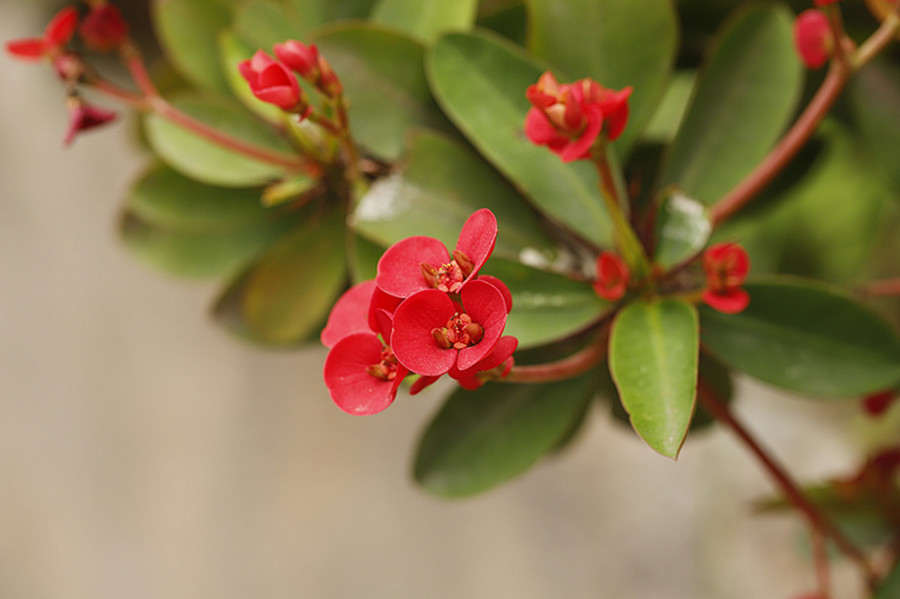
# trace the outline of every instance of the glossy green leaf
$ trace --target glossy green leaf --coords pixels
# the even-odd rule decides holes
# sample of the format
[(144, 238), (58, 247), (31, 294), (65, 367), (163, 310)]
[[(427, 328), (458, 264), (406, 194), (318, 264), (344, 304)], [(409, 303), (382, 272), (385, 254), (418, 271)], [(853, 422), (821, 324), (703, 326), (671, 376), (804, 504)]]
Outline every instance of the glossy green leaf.
[(537, 218), (508, 182), (467, 147), (441, 135), (422, 131), (412, 134), (409, 153), (402, 170), (375, 183), (361, 200), (355, 212), (355, 229), (386, 247), (406, 237), (424, 234), (439, 239), (452, 249), (467, 218), (479, 208), (488, 208), (494, 212), (499, 224), (499, 231), (494, 255), (522, 261), (530, 260), (552, 263), (558, 255), (554, 245), (545, 235)]
[(226, 83), (220, 68), (220, 62), (217, 50), (217, 37), (220, 29), (228, 26), (231, 18), (229, 1), (224, 0), (155, 0), (151, 5), (153, 21), (159, 42), (168, 58), (186, 78), (200, 86), (221, 91), (227, 91)]
[(414, 471), (415, 478), (428, 492), (445, 497), (458, 497), (482, 492), (506, 481), (525, 471), (540, 458), (556, 447), (569, 432), (581, 416), (594, 391), (592, 375), (584, 375), (577, 378), (549, 384), (489, 384), (473, 392), (460, 389), (453, 393), (429, 425), (419, 445)]
[(548, 67), (536, 62), (521, 49), (495, 35), (484, 32), (476, 34), (449, 34), (440, 39), (426, 58), (426, 67), (431, 85), (437, 99), (449, 116), (483, 155), (529, 197), (533, 204), (554, 221), (576, 232), (599, 246), (610, 246), (612, 242), (611, 224), (597, 186), (597, 176), (590, 164), (582, 162), (565, 165), (548, 148), (535, 146), (525, 138), (523, 129), (525, 117), (530, 105), (525, 96), (525, 91)]
[(698, 365), (699, 339), (697, 311), (694, 306), (675, 299), (656, 299), (651, 301), (637, 300), (625, 307), (614, 320), (610, 340), (609, 367), (624, 407), (636, 432), (656, 451), (667, 457), (676, 458), (684, 441), (694, 410)]
[(424, 43), (433, 43), (443, 32), (469, 30), (474, 22), (478, 0), (454, 0), (450, 2), (443, 0), (381, 0), (374, 9), (371, 16), (373, 21), (401, 30)]
[(619, 89), (632, 84), (634, 91), (629, 101), (630, 113), (628, 125), (616, 144), (620, 148), (630, 147), (650, 118), (664, 91), (674, 62), (677, 49), (678, 27), (675, 9), (671, 0), (527, 0), (530, 16), (530, 49), (573, 78), (590, 77), (608, 88)]
[(121, 222), (120, 234), (126, 246), (142, 261), (174, 275), (191, 278), (215, 278), (233, 275), (286, 232), (293, 225), (288, 221), (275, 221), (251, 224), (245, 227), (216, 231), (205, 231), (197, 232), (167, 229), (145, 222), (133, 214), (126, 213)]
[(246, 276), (242, 300), (243, 317), (256, 336), (273, 344), (290, 344), (307, 337), (326, 316), (347, 279), (345, 264), (345, 234), (343, 220), (338, 210), (329, 215), (311, 220), (266, 252)]
[(873, 599), (894, 599), (900, 596), (900, 561), (897, 561), (885, 577), (879, 584), (873, 596)]
[(612, 305), (596, 296), (589, 282), (574, 281), (561, 275), (539, 270), (513, 262), (492, 258), (485, 266), (482, 273), (497, 276), (508, 286), (513, 296), (513, 307), (508, 317), (505, 334), (516, 336), (519, 340), (519, 348), (523, 349), (549, 343), (577, 333), (596, 321), (611, 309)]
[(362, 24), (351, 24), (332, 30), (316, 40), (321, 53), (326, 56), (343, 83), (346, 95), (350, 102), (349, 113), (354, 138), (380, 158), (395, 160), (400, 157), (406, 142), (407, 131), (412, 127), (448, 129), (449, 125), (432, 99), (423, 70), (423, 47), (417, 42), (398, 33)]
[(260, 100), (254, 96), (247, 82), (240, 73), (237, 66), (240, 61), (250, 58), (255, 51), (253, 47), (242, 41), (230, 29), (223, 29), (219, 34), (218, 43), (221, 59), (221, 67), (228, 86), (234, 96), (244, 105), (256, 114), (271, 123), (281, 123), (285, 120), (283, 110), (274, 105)]
[(274, 43), (281, 43), (291, 39), (299, 39), (297, 30), (289, 17), (288, 6), (283, 3), (272, 0), (253, 0), (241, 3), (235, 10), (232, 27), (235, 34), (241, 39), (253, 47), (253, 51), (260, 48), (272, 55)]
[(654, 256), (655, 263), (667, 270), (686, 261), (703, 249), (710, 236), (712, 229), (705, 207), (698, 202), (678, 191), (674, 191), (663, 199), (658, 209), (656, 230), (657, 240)]
[(188, 232), (209, 232), (229, 230), (272, 220), (275, 212), (261, 208), (258, 189), (240, 189), (209, 186), (188, 178), (162, 164), (153, 166), (136, 181), (127, 199), (126, 208), (145, 222), (166, 229)]
[(708, 205), (718, 200), (755, 167), (772, 147), (786, 127), (798, 101), (804, 73), (794, 51), (791, 31), (793, 15), (786, 7), (775, 5), (747, 5), (725, 25), (701, 72), (690, 107), (671, 150), (661, 183), (676, 185), (693, 197)]
[(668, 144), (673, 141), (681, 125), (686, 114), (696, 81), (696, 71), (676, 71), (670, 79), (664, 95), (660, 103), (656, 108), (651, 119), (643, 131), (642, 138), (646, 140), (657, 141)]
[(292, 22), (297, 29), (294, 38), (303, 41), (308, 37), (311, 31), (333, 21), (368, 18), (377, 0), (287, 0), (294, 9), (292, 13)]
[(702, 336), (705, 346), (729, 365), (771, 384), (808, 395), (829, 398), (854, 398), (895, 385), (900, 379), (900, 340), (887, 321), (858, 302), (827, 287), (799, 280), (783, 279), (745, 286), (751, 298), (749, 307), (739, 314), (727, 315), (706, 308), (702, 310)]
[(488, 4), (483, 2), (480, 7), (476, 26), (494, 31), (507, 39), (520, 46), (527, 46), (528, 15), (524, 4), (519, 0), (508, 3), (499, 3), (494, 5), (494, 10), (484, 11)]
[[(183, 174), (208, 184), (230, 187), (249, 187), (263, 184), (284, 174), (283, 167), (253, 159), (218, 146), (174, 124), (155, 113), (145, 115), (144, 122), (148, 140), (155, 152), (170, 166)], [(189, 115), (220, 131), (247, 142), (290, 156), (292, 151), (289, 145), (271, 129), (264, 126), (238, 105), (224, 98), (191, 94), (184, 94), (173, 99), (172, 104)]]

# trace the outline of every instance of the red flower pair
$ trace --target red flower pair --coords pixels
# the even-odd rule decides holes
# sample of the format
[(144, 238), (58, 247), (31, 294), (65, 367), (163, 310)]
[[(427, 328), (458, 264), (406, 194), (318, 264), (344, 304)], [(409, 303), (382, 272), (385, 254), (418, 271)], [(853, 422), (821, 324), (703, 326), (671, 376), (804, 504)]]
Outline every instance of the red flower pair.
[(550, 71), (543, 74), (536, 84), (529, 86), (525, 95), (533, 106), (526, 115), (525, 133), (534, 144), (546, 146), (565, 162), (589, 158), (593, 146), (602, 132), (610, 142), (616, 139), (622, 132), (627, 122), (628, 114), (628, 99), (633, 91), (631, 85), (618, 92), (605, 88), (589, 78), (582, 79), (570, 84), (559, 84)]
[(513, 301), (507, 286), (493, 276), (475, 276), (493, 250), (497, 232), (496, 218), (489, 210), (481, 209), (466, 220), (452, 255), (437, 239), (422, 236), (409, 238), (390, 247), (379, 261), (377, 279), (354, 286), (338, 300), (322, 333), (322, 343), (332, 348), (325, 363), (324, 376), (333, 400), (344, 411), (353, 414), (374, 414), (392, 403), (401, 380), (410, 372), (421, 375), (410, 391), (415, 394), (447, 373), (465, 388), (472, 389), (482, 385), (477, 373), (504, 366), (504, 376), (512, 365), (512, 355), (518, 343), (514, 337), (502, 335)]

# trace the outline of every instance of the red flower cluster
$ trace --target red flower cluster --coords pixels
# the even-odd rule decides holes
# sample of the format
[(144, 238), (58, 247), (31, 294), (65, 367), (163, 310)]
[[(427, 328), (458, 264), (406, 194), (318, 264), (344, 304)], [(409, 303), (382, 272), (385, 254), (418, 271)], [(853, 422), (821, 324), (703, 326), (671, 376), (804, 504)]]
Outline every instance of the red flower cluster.
[(793, 33), (795, 47), (802, 61), (808, 68), (817, 69), (824, 65), (830, 57), (835, 44), (828, 18), (822, 11), (814, 9), (808, 9), (799, 14), (794, 22)]
[(633, 91), (631, 85), (618, 92), (605, 88), (589, 78), (582, 79), (570, 84), (559, 84), (550, 71), (541, 75), (537, 83), (527, 87), (526, 96), (533, 106), (526, 115), (525, 133), (534, 144), (546, 146), (565, 162), (589, 158), (591, 149), (602, 132), (609, 141), (615, 140), (622, 132), (628, 119), (628, 99)]
[(261, 100), (273, 104), (286, 111), (297, 113), (303, 118), (308, 116), (313, 109), (293, 73), (294, 71), (328, 97), (337, 98), (342, 92), (342, 85), (326, 59), (319, 54), (315, 45), (306, 45), (296, 40), (290, 40), (282, 44), (274, 44), (274, 50), (277, 60), (262, 50), (258, 50), (251, 58), (240, 62), (238, 68), (241, 74), (247, 81), (254, 95)]
[(740, 287), (744, 282), (749, 271), (749, 257), (744, 249), (733, 243), (719, 243), (709, 247), (703, 255), (703, 266), (707, 280), (707, 287), (702, 296), (703, 301), (711, 307), (719, 311), (730, 314), (741, 312), (749, 305), (750, 298), (748, 293)]
[(497, 232), (496, 218), (488, 209), (482, 209), (471, 215), (464, 225), (452, 255), (438, 240), (428, 237), (412, 237), (395, 244), (380, 258), (377, 278), (354, 286), (338, 300), (321, 335), (322, 343), (331, 349), (324, 366), (324, 379), (333, 399), (340, 409), (351, 414), (374, 414), (392, 404), (401, 380), (409, 373), (422, 375), (410, 389), (415, 394), (447, 373), (465, 388), (474, 389), (482, 384), (477, 373), (502, 366), (504, 376), (512, 366), (512, 355), (518, 343), (514, 337), (502, 335), (513, 298), (507, 287), (495, 277), (476, 275), (493, 250)]
[(598, 257), (596, 264), (596, 280), (593, 285), (594, 292), (603, 299), (610, 301), (617, 301), (623, 297), (627, 289), (630, 277), (629, 269), (622, 259), (616, 254), (610, 251), (604, 251)]

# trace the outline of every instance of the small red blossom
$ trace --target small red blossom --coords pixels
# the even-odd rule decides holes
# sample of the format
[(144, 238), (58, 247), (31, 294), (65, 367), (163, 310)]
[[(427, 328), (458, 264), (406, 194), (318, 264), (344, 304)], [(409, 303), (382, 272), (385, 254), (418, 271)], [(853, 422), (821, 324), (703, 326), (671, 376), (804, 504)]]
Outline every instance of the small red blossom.
[(835, 44), (828, 18), (822, 11), (814, 9), (808, 9), (799, 14), (794, 21), (793, 34), (795, 47), (803, 63), (810, 69), (817, 69), (823, 66), (828, 60)]
[(344, 412), (355, 415), (369, 415), (382, 411), (394, 401), (399, 385), (408, 372), (406, 368), (398, 362), (390, 348), (384, 345), (374, 332), (359, 332), (346, 336), (336, 343), (327, 356), (324, 368), (324, 379), (333, 401)]
[(69, 116), (69, 124), (68, 129), (64, 138), (64, 145), (68, 146), (73, 142), (77, 134), (83, 131), (104, 125), (116, 119), (117, 113), (87, 104), (79, 96), (70, 96), (67, 101), (67, 105)]
[(274, 45), (274, 51), (279, 60), (289, 68), (295, 71), (303, 78), (313, 83), (317, 82), (320, 76), (319, 61), (319, 53), (315, 44), (307, 45), (295, 40), (288, 40), (287, 42)]
[(128, 25), (117, 7), (107, 3), (94, 5), (79, 27), (79, 34), (88, 48), (100, 52), (106, 52), (118, 49), (125, 40), (128, 34)]
[(526, 89), (526, 96), (533, 106), (526, 115), (525, 128), (526, 136), (536, 145), (545, 145), (565, 162), (589, 158), (593, 146), (602, 133), (610, 141), (614, 140), (622, 133), (628, 118), (628, 99), (633, 91), (630, 86), (620, 91), (605, 88), (589, 78), (579, 80), (571, 84), (559, 84), (551, 72), (544, 72), (537, 83)]
[(38, 60), (46, 57), (51, 58), (63, 53), (77, 26), (78, 18), (77, 10), (73, 6), (68, 6), (59, 11), (51, 20), (47, 26), (42, 37), (13, 40), (6, 44), (7, 51), (15, 57), (26, 60)]
[(300, 114), (304, 119), (312, 110), (297, 80), (287, 67), (274, 59), (262, 50), (258, 50), (250, 59), (242, 61), (237, 65), (241, 74), (248, 83), (255, 97), (263, 101), (273, 104), (286, 111)]
[(862, 406), (864, 411), (869, 415), (873, 417), (879, 416), (886, 412), (891, 406), (900, 396), (894, 389), (890, 389), (884, 391), (868, 395), (862, 399)]
[(617, 301), (623, 297), (627, 289), (630, 276), (629, 268), (618, 255), (609, 251), (604, 251), (598, 257), (596, 264), (596, 280), (593, 285), (593, 289), (598, 296), (608, 301)]
[(427, 289), (436, 289), (446, 293), (460, 293), (466, 284), (472, 280), (493, 251), (498, 230), (496, 218), (489, 209), (481, 209), (472, 214), (464, 224), (453, 252), (449, 252), (439, 240), (424, 236), (411, 237), (396, 243), (386, 250), (377, 267), (376, 285), (384, 292), (397, 298), (406, 298), (419, 291)]
[(507, 318), (506, 301), (500, 291), (488, 282), (476, 280), (463, 287), (460, 293), (461, 307), (445, 293), (436, 289), (425, 289), (414, 294), (401, 303), (394, 314), (391, 345), (399, 362), (411, 371), (428, 377), (438, 377), (455, 369), (467, 377), (473, 368), (488, 357), (501, 337)]
[(746, 278), (749, 271), (749, 257), (744, 249), (733, 243), (719, 243), (709, 247), (703, 255), (703, 266), (707, 280), (707, 287), (702, 296), (703, 301), (711, 307), (719, 311), (730, 314), (741, 312), (749, 305), (750, 298), (748, 293), (741, 287)]

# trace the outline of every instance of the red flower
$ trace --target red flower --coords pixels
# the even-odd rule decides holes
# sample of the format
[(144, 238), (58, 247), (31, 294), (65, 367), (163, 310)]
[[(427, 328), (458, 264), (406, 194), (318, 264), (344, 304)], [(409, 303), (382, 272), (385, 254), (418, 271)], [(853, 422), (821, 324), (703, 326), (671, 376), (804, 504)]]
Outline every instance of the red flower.
[(36, 60), (46, 57), (51, 58), (62, 53), (75, 31), (78, 19), (77, 11), (74, 7), (70, 6), (64, 8), (55, 15), (47, 26), (42, 37), (15, 40), (8, 42), (6, 46), (9, 53), (18, 58), (28, 60)]
[(703, 266), (707, 280), (707, 287), (702, 296), (703, 301), (713, 308), (722, 312), (732, 314), (743, 311), (749, 304), (749, 294), (741, 287), (749, 271), (749, 257), (744, 249), (733, 243), (719, 243), (709, 247), (703, 255)]
[(809, 68), (816, 69), (824, 65), (828, 60), (834, 46), (834, 39), (827, 16), (821, 11), (814, 9), (808, 9), (799, 14), (795, 20), (793, 30), (795, 47), (804, 64)]
[(64, 139), (64, 145), (69, 146), (73, 141), (77, 134), (83, 131), (103, 125), (116, 119), (117, 117), (116, 112), (110, 111), (87, 104), (77, 96), (70, 96), (67, 101), (67, 106), (69, 114), (69, 126)]
[(241, 74), (247, 81), (255, 97), (261, 100), (275, 105), (286, 111), (297, 113), (304, 119), (310, 113), (312, 109), (305, 97), (296, 79), (289, 69), (281, 63), (275, 60), (262, 50), (258, 50), (251, 59), (242, 61), (237, 65)]
[(344, 412), (356, 415), (368, 415), (382, 411), (390, 405), (396, 396), (398, 387), (408, 371), (394, 356), (390, 348), (384, 345), (377, 335), (371, 332), (359, 332), (344, 337), (331, 349), (325, 361), (324, 372), (325, 383), (335, 404)]
[(481, 209), (472, 214), (467, 220), (463, 227), (452, 255), (439, 240), (424, 236), (411, 237), (396, 243), (388, 248), (378, 263), (376, 281), (377, 286), (386, 293), (399, 298), (406, 298), (419, 291), (427, 289), (436, 289), (446, 293), (459, 293), (474, 277), (493, 251), (498, 228), (496, 218), (489, 209)]
[(322, 331), (320, 337), (322, 344), (329, 348), (334, 347), (341, 339), (355, 333), (364, 332), (371, 332), (378, 329), (370, 325), (369, 310), (376, 287), (373, 279), (355, 285), (345, 292), (337, 301), (330, 312), (326, 325)]
[(628, 99), (633, 90), (630, 86), (620, 91), (604, 88), (591, 79), (583, 79), (570, 84), (559, 84), (549, 71), (541, 75), (539, 82), (526, 89), (526, 96), (533, 106), (526, 115), (525, 133), (532, 142), (538, 145), (545, 145), (565, 162), (589, 158), (594, 143), (602, 132), (611, 141), (617, 138), (624, 129), (628, 116)]
[(414, 294), (402, 302), (394, 314), (391, 345), (399, 362), (411, 371), (430, 377), (437, 377), (455, 370), (464, 378), (491, 354), (501, 337), (507, 318), (507, 305), (502, 293), (489, 282), (475, 280), (463, 287), (460, 293), (462, 306), (458, 305), (445, 293), (436, 289), (425, 289)]
[(93, 6), (79, 28), (79, 33), (88, 48), (100, 52), (105, 52), (117, 49), (125, 40), (128, 33), (128, 26), (117, 7), (110, 4), (102, 4)]
[(297, 72), (302, 77), (314, 83), (317, 81), (320, 75), (319, 64), (319, 56), (317, 48), (314, 44), (307, 45), (295, 40), (290, 40), (282, 44), (275, 43), (274, 47), (274, 51), (279, 60), (289, 68)]
[(618, 255), (609, 251), (604, 251), (598, 257), (596, 264), (596, 280), (593, 287), (598, 296), (609, 301), (617, 301), (623, 297), (626, 291), (630, 276), (629, 268)]

